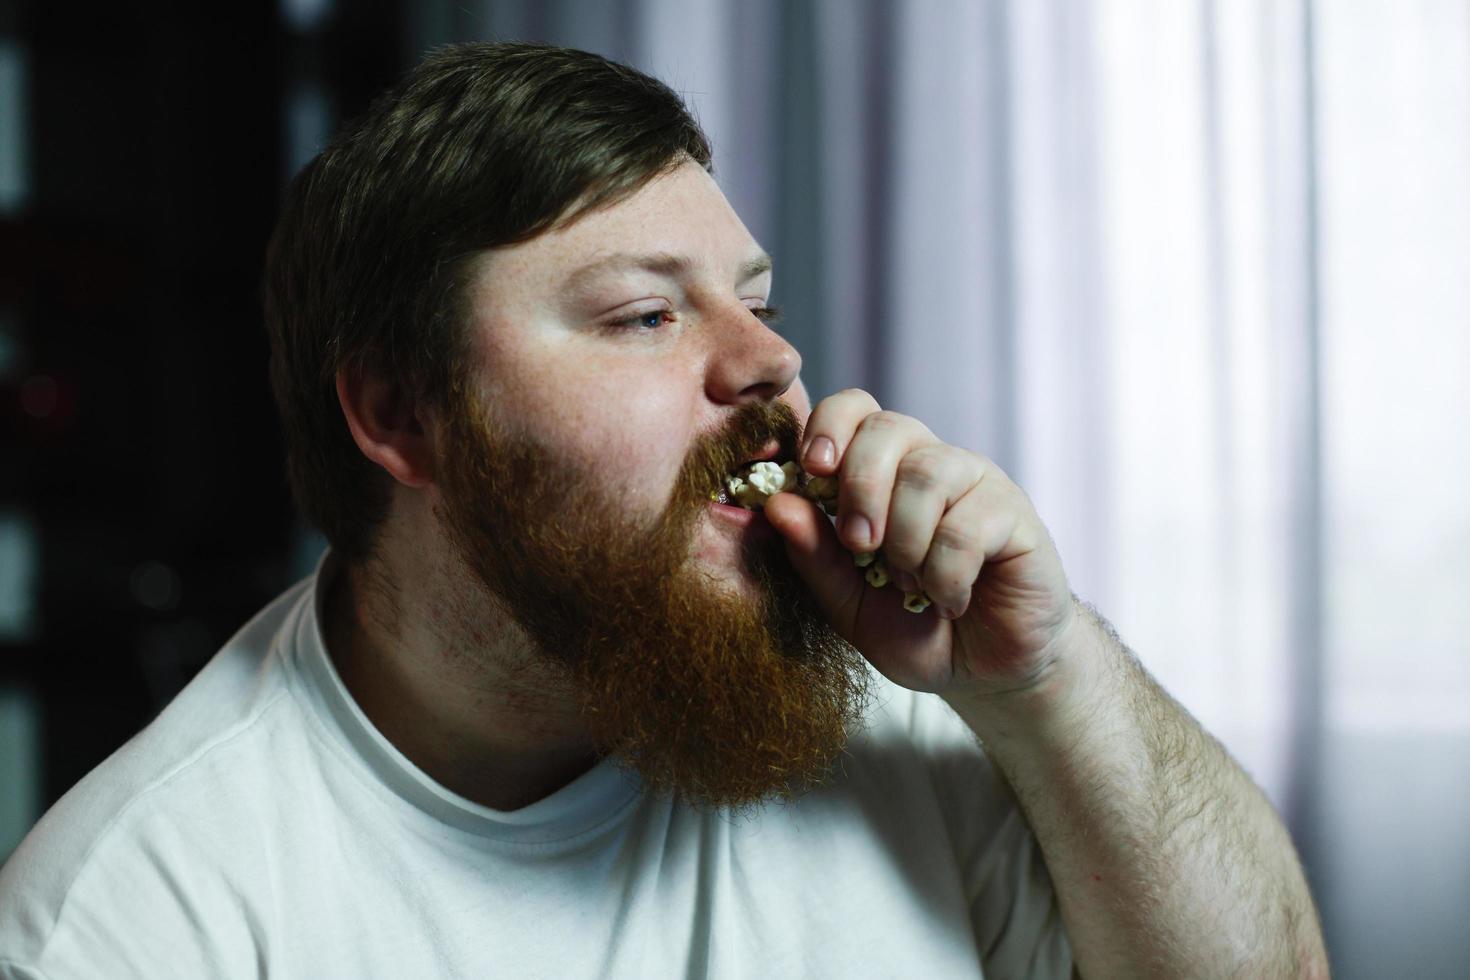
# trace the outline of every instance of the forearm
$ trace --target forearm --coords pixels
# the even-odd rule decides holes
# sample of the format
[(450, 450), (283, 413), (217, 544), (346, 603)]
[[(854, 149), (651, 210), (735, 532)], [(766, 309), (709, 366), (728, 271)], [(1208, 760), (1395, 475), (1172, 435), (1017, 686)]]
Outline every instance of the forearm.
[(1326, 958), (1316, 912), (1289, 836), (1266, 798), (1216, 741), (1161, 689), (1097, 616), (1079, 604), (1086, 628), (1076, 631), (1085, 648), (1065, 660), (1072, 665), (1025, 694), (980, 700), (947, 697), (1012, 785), (1045, 856), (1078, 967), (1084, 977), (1326, 977)]

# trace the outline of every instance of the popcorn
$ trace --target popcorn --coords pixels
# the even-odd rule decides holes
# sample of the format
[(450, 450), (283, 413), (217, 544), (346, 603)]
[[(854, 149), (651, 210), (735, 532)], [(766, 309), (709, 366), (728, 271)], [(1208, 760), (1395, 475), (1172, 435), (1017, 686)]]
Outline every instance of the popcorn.
[(813, 500), (835, 499), (838, 494), (838, 483), (836, 479), (831, 477), (814, 476), (809, 478), (805, 490), (808, 497)]
[(921, 613), (931, 604), (931, 600), (923, 591), (918, 592), (905, 592), (905, 596), (903, 605), (906, 610), (913, 613)]
[(828, 515), (835, 515), (837, 510), (838, 485), (837, 480), (831, 477), (810, 477), (803, 489), (803, 493), (807, 498), (820, 505)]
[(780, 464), (770, 461), (759, 461), (726, 477), (724, 489), (715, 491), (714, 499), (720, 502), (737, 504), (748, 509), (761, 509), (770, 497), (784, 490), (795, 490), (799, 482), (799, 469), (796, 463), (790, 461)]
[(875, 588), (882, 588), (888, 583), (889, 577), (886, 565), (881, 558), (876, 558), (867, 568), (865, 578), (869, 585)]
[[(771, 496), (784, 491), (796, 491), (820, 506), (829, 515), (836, 515), (839, 483), (834, 477), (809, 477), (803, 487), (800, 482), (800, 470), (795, 462), (759, 461), (727, 477), (724, 488), (712, 492), (712, 499), (724, 502), (733, 502), (750, 509), (761, 509)], [(864, 577), (869, 587), (884, 588), (891, 578), (886, 564), (879, 552), (858, 552), (853, 555), (855, 567), (865, 569)], [(904, 610), (914, 613), (923, 613), (933, 602), (923, 591), (906, 592), (903, 601)]]
[(769, 461), (764, 461), (754, 464), (749, 473), (749, 483), (756, 489), (767, 496), (771, 496), (779, 492), (785, 487), (787, 480), (786, 474), (780, 465)]
[(727, 496), (739, 505), (752, 509), (764, 504), (766, 496), (752, 484), (742, 479), (737, 475), (732, 475), (726, 479)]
[[(855, 566), (866, 569), (865, 578), (870, 587), (883, 588), (890, 580), (889, 571), (881, 555), (873, 552), (858, 552), (853, 555)], [(933, 602), (923, 591), (906, 592), (903, 605), (906, 610), (913, 613), (923, 613)]]

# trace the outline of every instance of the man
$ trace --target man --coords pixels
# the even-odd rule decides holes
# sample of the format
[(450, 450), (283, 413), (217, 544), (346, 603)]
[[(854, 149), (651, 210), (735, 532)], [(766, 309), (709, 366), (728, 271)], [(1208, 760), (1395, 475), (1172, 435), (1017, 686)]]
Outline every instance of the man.
[[(810, 406), (795, 351), (771, 328), (771, 265), (710, 178), (708, 144), (675, 95), (656, 81), (586, 53), (523, 45), (462, 45), (434, 54), (308, 166), (293, 185), (267, 259), (266, 312), (294, 495), (333, 546), (316, 571), (248, 623), (156, 722), (85, 779), (42, 820), (0, 877), (0, 976), (144, 976), (1072, 976), (1325, 976), (1325, 956), (1312, 903), (1288, 837), (1265, 799), (1221, 748), (1155, 685), (1095, 612), (1072, 596), (1051, 540), (1024, 494), (992, 463), (850, 389)], [(837, 485), (836, 524), (800, 493), (775, 492), (758, 512), (727, 502), (750, 462), (789, 463)], [(853, 557), (877, 554), (894, 582), (878, 588)], [(934, 602), (913, 613), (905, 593)]]

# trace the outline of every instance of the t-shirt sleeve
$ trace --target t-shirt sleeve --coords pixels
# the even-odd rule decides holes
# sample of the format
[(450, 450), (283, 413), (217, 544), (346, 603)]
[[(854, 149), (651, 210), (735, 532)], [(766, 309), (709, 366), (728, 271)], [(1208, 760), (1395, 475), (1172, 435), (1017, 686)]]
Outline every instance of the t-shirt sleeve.
[(1069, 980), (1073, 975), (1073, 959), (1050, 875), (1037, 842), (1010, 788), (983, 751), (979, 741), (957, 715), (936, 695), (914, 694), (909, 734), (928, 766), (959, 866), (977, 947), (986, 980)]
[[(60, 827), (42, 825), (24, 841), (0, 876), (0, 980), (68, 980), (86, 977), (145, 978), (254, 976), (261, 951), (258, 933), (244, 914), (239, 896), (226, 879), (198, 853), (188, 835), (171, 820), (154, 818), (134, 825), (130, 834), (110, 834), (97, 842), (80, 865), (58, 853), (76, 844)], [(75, 864), (75, 874), (57, 875), (58, 865)]]

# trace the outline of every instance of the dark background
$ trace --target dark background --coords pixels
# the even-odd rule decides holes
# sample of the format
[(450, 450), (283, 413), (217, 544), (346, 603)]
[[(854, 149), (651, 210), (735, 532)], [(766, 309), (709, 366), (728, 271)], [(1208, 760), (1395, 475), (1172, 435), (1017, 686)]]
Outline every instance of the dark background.
[[(0, 687), (22, 692), (39, 722), (40, 808), (44, 809), (146, 723), (238, 628), (310, 566), (314, 538), (293, 517), (267, 375), (268, 350), (258, 298), (263, 255), (286, 180), (338, 121), (358, 112), (408, 65), (400, 3), (354, 3), (315, 22), (287, 23), (289, 5), (256, 2), (178, 7), (28, 3), (0, 5), (0, 38), (25, 65), (22, 105), (24, 195), (0, 214), (0, 511), (20, 515), (34, 543), (30, 626), (0, 639)], [(6, 551), (12, 578), (22, 558)]]

